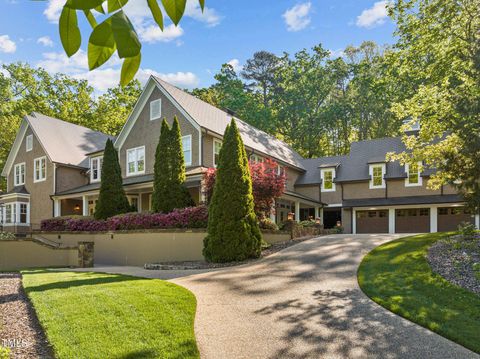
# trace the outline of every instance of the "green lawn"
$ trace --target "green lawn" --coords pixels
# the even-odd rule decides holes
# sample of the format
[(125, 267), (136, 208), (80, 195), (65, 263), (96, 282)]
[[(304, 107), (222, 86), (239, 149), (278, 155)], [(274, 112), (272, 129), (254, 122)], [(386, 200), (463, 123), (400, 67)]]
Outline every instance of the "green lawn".
[(182, 287), (160, 280), (143, 279), (126, 276), (94, 273), (85, 273), (33, 270), (22, 272), (25, 290), (32, 301), (39, 319), (56, 354), (59, 359), (82, 358), (198, 358), (199, 354), (194, 335), (194, 319), (196, 307), (196, 300), (193, 294)]
[(365, 293), (373, 300), (389, 310), (444, 336), (480, 354), (480, 297), (466, 290), (451, 284), (438, 275), (432, 272), (425, 256), (429, 247), (436, 241), (447, 234), (426, 234), (417, 236), (398, 239), (380, 246), (371, 251), (363, 260), (358, 271), (358, 278), (360, 286)]

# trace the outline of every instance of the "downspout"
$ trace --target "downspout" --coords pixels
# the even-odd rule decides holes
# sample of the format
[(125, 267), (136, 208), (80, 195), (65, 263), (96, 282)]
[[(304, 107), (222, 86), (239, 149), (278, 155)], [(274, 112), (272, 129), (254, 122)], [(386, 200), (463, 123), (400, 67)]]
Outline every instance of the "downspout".
[[(57, 167), (56, 163), (53, 163), (54, 174), (53, 175), (53, 195), (56, 195), (57, 183)], [(51, 196), (52, 204), (52, 218), (55, 217), (55, 201)]]

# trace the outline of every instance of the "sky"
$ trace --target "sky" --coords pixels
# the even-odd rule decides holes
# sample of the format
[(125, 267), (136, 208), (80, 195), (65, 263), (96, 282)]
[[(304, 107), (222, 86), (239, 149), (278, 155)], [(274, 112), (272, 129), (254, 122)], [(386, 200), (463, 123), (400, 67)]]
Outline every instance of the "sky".
[[(202, 14), (197, 0), (188, 0), (185, 15), (177, 28), (165, 17), (165, 28), (163, 32), (154, 24), (145, 0), (130, 0), (124, 8), (132, 21), (142, 42), (142, 62), (137, 77), (144, 84), (150, 74), (154, 74), (180, 87), (189, 89), (208, 86), (214, 82), (214, 76), (224, 63), (230, 63), (238, 72), (255, 51), (266, 50), (281, 56), (284, 52), (292, 54), (305, 48), (309, 49), (318, 44), (331, 51), (332, 56), (340, 56), (347, 45), (357, 45), (366, 40), (372, 40), (380, 44), (392, 43), (395, 26), (386, 14), (386, 1), (356, 0), (312, 0), (308, 1), (280, 0), (205, 0), (206, 8)], [(65, 0), (34, 1), (30, 0), (0, 0), (0, 64), (22, 61), (37, 67), (42, 67), (51, 73), (62, 72), (77, 78), (87, 79), (98, 94), (119, 83), (121, 61), (116, 55), (99, 69), (89, 72), (86, 53), (90, 28), (83, 15), (79, 13), (79, 20), (82, 33), (82, 46), (78, 53), (69, 59), (64, 53), (58, 33), (58, 18)]]

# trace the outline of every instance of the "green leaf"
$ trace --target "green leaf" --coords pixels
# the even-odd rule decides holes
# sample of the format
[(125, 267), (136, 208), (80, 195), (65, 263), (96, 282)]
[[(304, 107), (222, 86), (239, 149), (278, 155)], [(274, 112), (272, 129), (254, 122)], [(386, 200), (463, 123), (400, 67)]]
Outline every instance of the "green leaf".
[(203, 12), (205, 5), (205, 0), (199, 0), (200, 6)]
[(108, 19), (103, 22), (94, 28), (92, 32), (89, 40), (88, 49), (88, 62), (90, 71), (97, 68), (106, 62), (112, 55), (115, 52), (116, 48), (115, 42), (111, 26), (111, 21), (112, 20)]
[(123, 10), (117, 12), (111, 16), (111, 25), (118, 52), (119, 58), (126, 58), (133, 57), (137, 56), (140, 52), (141, 48), (141, 44), (135, 31), (130, 21), (123, 11)]
[[(123, 7), (128, 1), (129, 0), (108, 0), (108, 12), (111, 13)], [(139, 0), (134, 0), (137, 1)]]
[(65, 6), (66, 6), (72, 9), (81, 10), (87, 10), (94, 9), (102, 5), (102, 3), (106, 0), (68, 0)]
[(186, 4), (186, 0), (162, 0), (163, 5), (168, 15), (175, 25), (179, 25), (178, 24), (184, 13)]
[(147, 0), (148, 5), (150, 9), (154, 19), (162, 31), (163, 31), (164, 27), (163, 20), (163, 15), (161, 10), (158, 4), (157, 0)]
[(121, 77), (120, 82), (121, 86), (126, 86), (134, 77), (138, 70), (140, 66), (141, 58), (141, 54), (140, 52), (137, 56), (133, 57), (129, 57), (124, 60), (121, 71)]
[(103, 14), (105, 14), (105, 12), (102, 5), (100, 5), (95, 8), (93, 9), (100, 13)]
[(64, 6), (60, 16), (59, 23), (59, 29), (62, 45), (68, 57), (70, 57), (76, 53), (80, 47), (81, 43), (81, 36), (78, 24), (76, 11), (68, 7)]

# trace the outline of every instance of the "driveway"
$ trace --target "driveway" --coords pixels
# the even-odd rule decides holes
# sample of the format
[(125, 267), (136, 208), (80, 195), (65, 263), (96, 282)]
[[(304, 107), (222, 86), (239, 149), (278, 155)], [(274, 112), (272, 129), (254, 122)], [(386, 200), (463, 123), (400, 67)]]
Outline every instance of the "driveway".
[[(167, 273), (160, 271), (150, 271), (148, 277), (168, 275), (171, 281), (189, 289), (196, 295), (198, 302), (195, 330), (199, 347), (203, 358), (392, 358), (480, 358), (470, 351), (444, 338), (387, 311), (366, 297), (358, 287), (356, 272), (363, 255), (375, 247), (400, 235), (334, 235), (308, 240), (253, 264), (180, 277), (186, 273)], [(137, 269), (138, 273), (127, 273), (140, 275), (143, 270)]]

